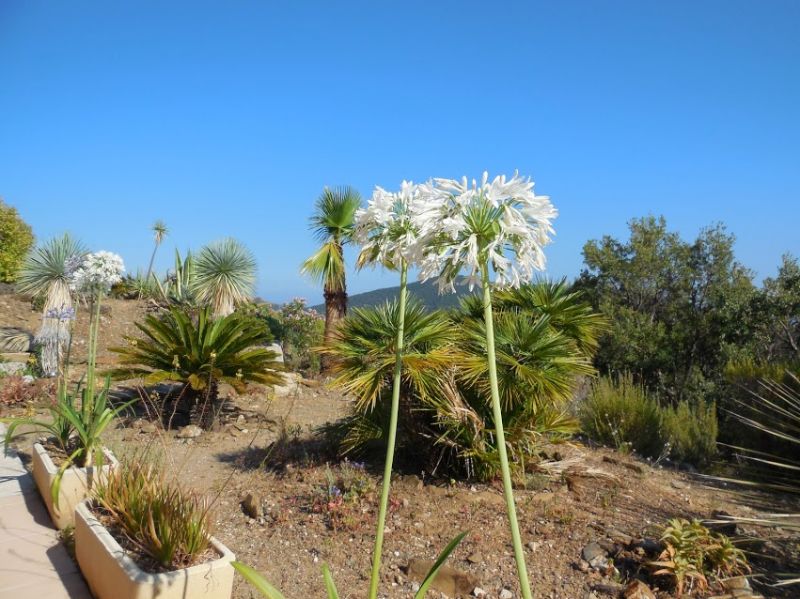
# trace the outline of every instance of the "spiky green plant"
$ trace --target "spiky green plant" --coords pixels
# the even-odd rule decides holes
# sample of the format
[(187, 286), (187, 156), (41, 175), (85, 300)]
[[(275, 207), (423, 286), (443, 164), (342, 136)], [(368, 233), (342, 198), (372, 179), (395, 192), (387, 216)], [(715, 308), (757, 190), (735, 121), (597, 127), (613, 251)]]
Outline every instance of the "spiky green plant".
[[(339, 321), (347, 314), (347, 303), (346, 272), (344, 257), (344, 246), (352, 240), (355, 213), (361, 204), (361, 197), (358, 191), (351, 187), (345, 186), (336, 188), (325, 188), (316, 203), (314, 213), (310, 219), (310, 227), (320, 245), (319, 249), (302, 264), (300, 271), (323, 285), (325, 305), (325, 321), (324, 342), (327, 344), (333, 341), (333, 333)], [(329, 364), (323, 360), (323, 369), (328, 369)]]
[(277, 354), (263, 346), (267, 338), (264, 328), (250, 326), (250, 320), (238, 313), (213, 319), (210, 307), (203, 308), (195, 318), (183, 308), (173, 307), (162, 316), (148, 315), (143, 322), (137, 322), (136, 326), (144, 334), (143, 338), (125, 337), (128, 346), (111, 348), (119, 357), (119, 366), (110, 372), (113, 377), (122, 379), (141, 377), (147, 385), (167, 380), (183, 383), (185, 392), (181, 396), (188, 402), (197, 404), (202, 395), (211, 407), (217, 398), (218, 384), (222, 382), (228, 383), (238, 392), (244, 391), (248, 381), (268, 385), (280, 384), (283, 379), (280, 373), (281, 364), (276, 361)]
[(115, 469), (96, 486), (93, 493), (94, 506), (113, 523), (135, 547), (153, 559), (166, 571), (190, 566), (209, 546), (212, 521), (208, 503), (194, 493), (183, 488), (165, 476), (160, 464), (154, 463), (151, 455), (142, 455), (132, 459), (126, 459), (120, 467)]
[(154, 277), (152, 278), (155, 284), (157, 301), (161, 304), (169, 306), (175, 306), (192, 307), (198, 305), (194, 292), (194, 260), (190, 251), (182, 260), (180, 251), (176, 249), (174, 259), (174, 271), (168, 272), (163, 282)]
[(70, 278), (72, 271), (86, 253), (86, 249), (81, 242), (66, 233), (62, 236), (53, 238), (32, 250), (25, 259), (17, 278), (17, 288), (19, 292), (43, 297), (44, 301), (42, 325), (36, 337), (42, 347), (41, 364), (46, 374), (53, 375), (58, 371), (65, 348), (69, 341), (69, 322), (58, 317), (48, 317), (55, 312), (61, 313), (73, 307), (73, 299), (70, 290)]
[(199, 303), (211, 306), (214, 317), (227, 316), (233, 312), (236, 306), (250, 299), (253, 294), (256, 277), (256, 261), (251, 251), (235, 239), (229, 238), (202, 247), (194, 262), (192, 289)]

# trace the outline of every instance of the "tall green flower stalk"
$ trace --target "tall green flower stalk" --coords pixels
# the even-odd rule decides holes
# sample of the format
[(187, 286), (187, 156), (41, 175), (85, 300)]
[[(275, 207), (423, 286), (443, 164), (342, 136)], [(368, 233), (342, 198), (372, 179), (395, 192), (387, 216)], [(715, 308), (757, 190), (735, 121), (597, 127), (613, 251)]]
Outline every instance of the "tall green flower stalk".
[(407, 294), (407, 278), (409, 258), (418, 254), (416, 231), (411, 218), (420, 196), (419, 186), (404, 180), (398, 193), (391, 193), (377, 186), (365, 209), (359, 209), (355, 215), (354, 239), (364, 245), (357, 261), (359, 268), (369, 264), (380, 264), (389, 269), (400, 271), (400, 286), (398, 306), (398, 322), (395, 341), (395, 361), (392, 388), (392, 395), (386, 453), (370, 580), (369, 599), (377, 598), (385, 524), (388, 507), (398, 424), (401, 384), (403, 372), (404, 331)]
[[(502, 176), (489, 181), (487, 172), (480, 181), (436, 179), (422, 186), (420, 208), (414, 212), (413, 220), (422, 243), (420, 279), (438, 278), (439, 291), (454, 290), (457, 277), (465, 271), (470, 288), (479, 283), (482, 288), (491, 401), (506, 506), (522, 596), (531, 599), (531, 592), (513, 494), (510, 468), (505, 441), (497, 373), (491, 287), (517, 287), (531, 280), (535, 271), (543, 270), (545, 262), (543, 246), (547, 244), (553, 231), (550, 222), (558, 214), (547, 197), (534, 195), (532, 181), (515, 175), (509, 179)], [(494, 282), (490, 276), (490, 267), (494, 272)]]

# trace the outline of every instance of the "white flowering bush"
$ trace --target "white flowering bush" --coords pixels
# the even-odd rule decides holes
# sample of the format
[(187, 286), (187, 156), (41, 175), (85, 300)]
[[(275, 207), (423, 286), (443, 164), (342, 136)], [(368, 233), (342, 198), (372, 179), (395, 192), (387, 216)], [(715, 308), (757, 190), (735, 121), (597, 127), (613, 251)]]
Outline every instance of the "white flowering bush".
[(479, 184), (474, 178), (470, 184), (466, 177), (459, 181), (448, 179), (435, 179), (421, 187), (413, 216), (413, 223), (421, 240), (419, 246), (424, 253), (420, 260), (420, 280), (437, 278), (440, 292), (454, 291), (454, 284), (458, 274), (465, 273), (469, 287), (484, 283), (481, 270), (484, 266), (491, 267), (495, 274), (494, 287), (517, 287), (531, 280), (535, 271), (543, 270), (545, 265), (544, 247), (549, 243), (554, 232), (551, 223), (558, 213), (547, 196), (535, 195), (533, 180), (515, 175), (509, 179), (500, 175), (491, 180), (485, 171)]
[(125, 270), (124, 263), (121, 257), (114, 253), (106, 251), (100, 251), (86, 254), (80, 264), (72, 273), (70, 287), (74, 291), (86, 293), (106, 292), (115, 284), (121, 281)]

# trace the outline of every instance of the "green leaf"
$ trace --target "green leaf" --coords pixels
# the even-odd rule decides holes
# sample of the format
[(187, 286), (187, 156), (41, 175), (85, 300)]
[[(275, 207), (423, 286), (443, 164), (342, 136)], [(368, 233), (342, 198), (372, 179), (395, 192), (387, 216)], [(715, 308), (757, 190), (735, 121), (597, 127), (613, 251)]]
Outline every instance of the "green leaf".
[(285, 599), (284, 595), (267, 581), (261, 574), (252, 568), (238, 561), (234, 561), (230, 563), (237, 571), (267, 599)]
[(339, 596), (333, 580), (333, 578), (330, 569), (327, 564), (323, 564), (322, 570), (327, 592), (328, 594), (328, 599), (339, 599)]
[(468, 533), (468, 530), (460, 533), (450, 541), (450, 542), (441, 552), (423, 581), (419, 589), (415, 595), (415, 599), (423, 599), (428, 589), (431, 585), (437, 574), (447, 559)]

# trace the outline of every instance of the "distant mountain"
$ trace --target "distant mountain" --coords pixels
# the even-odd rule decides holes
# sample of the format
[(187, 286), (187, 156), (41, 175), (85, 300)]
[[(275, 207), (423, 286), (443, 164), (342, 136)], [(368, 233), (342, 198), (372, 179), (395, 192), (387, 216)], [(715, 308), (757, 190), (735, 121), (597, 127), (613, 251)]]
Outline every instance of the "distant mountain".
[[(429, 309), (444, 309), (457, 306), (461, 297), (470, 294), (468, 287), (456, 285), (457, 293), (449, 293), (439, 296), (436, 281), (429, 281), (424, 283), (414, 282), (408, 284), (409, 296), (418, 299)], [(399, 285), (370, 291), (348, 296), (348, 308), (375, 306), (396, 298), (399, 293)], [(324, 303), (311, 307), (324, 314)]]

